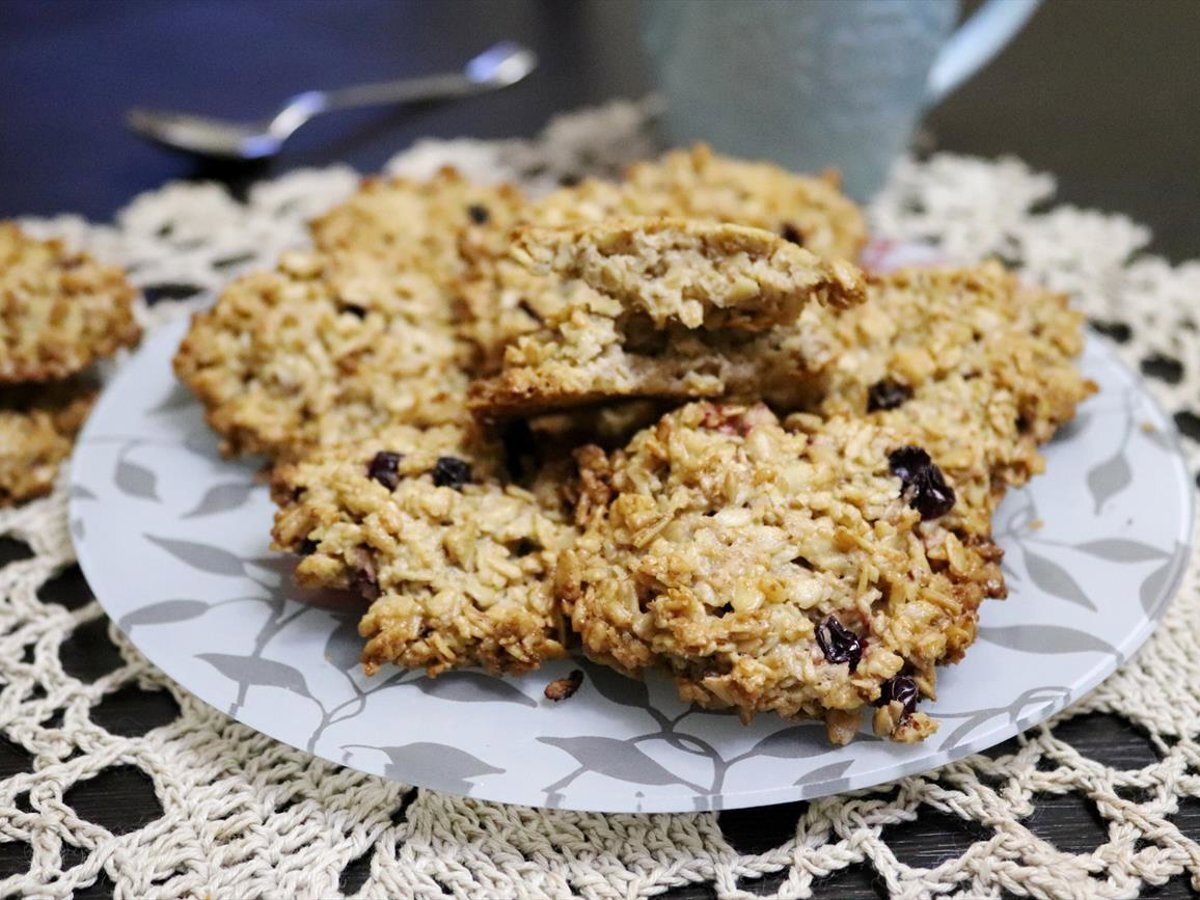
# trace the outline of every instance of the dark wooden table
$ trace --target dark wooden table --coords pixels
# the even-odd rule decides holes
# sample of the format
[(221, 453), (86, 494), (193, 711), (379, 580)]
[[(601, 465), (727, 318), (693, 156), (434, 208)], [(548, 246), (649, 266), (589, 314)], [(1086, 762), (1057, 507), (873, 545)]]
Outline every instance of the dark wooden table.
[[(614, 97), (640, 97), (649, 87), (637, 40), (637, 6), (625, 0), (402, 0), (398, 2), (303, 0), (266, 2), (125, 0), (108, 2), (0, 0), (0, 216), (76, 212), (105, 221), (132, 196), (172, 178), (217, 178), (237, 186), (296, 167), (348, 162), (368, 172), (420, 136), (520, 137), (536, 131), (551, 114)], [(1037, 13), (1027, 30), (988, 69), (926, 117), (922, 143), (930, 148), (987, 156), (1012, 154), (1059, 177), (1060, 201), (1126, 213), (1154, 229), (1152, 250), (1177, 261), (1200, 256), (1200, 79), (1196, 67), (1200, 4), (1186, 0), (1054, 0)], [(254, 118), (294, 91), (450, 68), (502, 37), (534, 45), (543, 60), (536, 78), (498, 95), (401, 111), (359, 111), (320, 119), (300, 132), (277, 162), (252, 168), (201, 165), (141, 143), (121, 127), (123, 110), (136, 104)], [(1086, 755), (1121, 768), (1139, 768), (1155, 758), (1152, 746), (1126, 722), (1106, 716), (1088, 716), (1058, 731)], [(113, 776), (72, 800), (77, 810), (118, 831), (155, 817), (158, 804), (136, 777)], [(923, 815), (917, 823), (889, 828), (887, 838), (902, 861), (934, 866), (978, 837), (955, 818)], [(1093, 806), (1070, 796), (1040, 803), (1033, 830), (1067, 851), (1087, 852), (1105, 839), (1106, 826)], [(747, 851), (774, 846), (792, 832), (800, 804), (722, 814), (721, 823), (733, 845)], [(160, 696), (136, 692), (107, 705), (105, 727), (143, 730), (174, 714)], [(90, 628), (64, 648), (64, 666), (83, 677), (98, 677), (116, 664), (102, 628)], [(883, 895), (873, 871), (859, 866), (821, 885), (821, 897), (854, 898)], [(77, 606), (91, 595), (75, 568), (47, 587), (42, 599)], [(0, 777), (27, 764), (21, 753), (0, 736)], [(1200, 804), (1192, 803), (1176, 819), (1193, 839), (1200, 839)], [(1187, 896), (1186, 882), (1179, 878), (1150, 894), (1161, 897)], [(711, 890), (696, 886), (672, 894), (695, 899), (712, 895)], [(103, 879), (82, 896), (107, 896), (112, 888)], [(0, 540), (0, 562), (22, 549)], [(360, 883), (366, 872), (347, 871), (346, 884)], [(0, 843), (0, 869), (20, 861), (4, 860)]]

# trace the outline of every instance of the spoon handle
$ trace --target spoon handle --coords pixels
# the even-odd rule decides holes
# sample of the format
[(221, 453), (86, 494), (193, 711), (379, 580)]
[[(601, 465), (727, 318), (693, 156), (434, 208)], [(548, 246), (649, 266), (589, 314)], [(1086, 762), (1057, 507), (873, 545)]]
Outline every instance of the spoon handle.
[(325, 103), (322, 111), (374, 105), (448, 99), (491, 89), (493, 85), (473, 82), (460, 72), (356, 85), (322, 92)]
[(461, 73), (448, 73), (439, 75), (357, 85), (333, 90), (305, 92), (290, 98), (269, 123), (268, 130), (275, 137), (282, 140), (316, 115), (326, 112), (359, 107), (450, 99), (493, 89), (496, 85), (473, 82)]

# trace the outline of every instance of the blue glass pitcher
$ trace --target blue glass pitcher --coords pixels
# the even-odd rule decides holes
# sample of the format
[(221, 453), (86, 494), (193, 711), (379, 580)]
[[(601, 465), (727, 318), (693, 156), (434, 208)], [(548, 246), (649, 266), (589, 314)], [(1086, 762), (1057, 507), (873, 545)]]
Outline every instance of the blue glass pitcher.
[(831, 167), (841, 170), (847, 192), (859, 199), (867, 199), (881, 186), (892, 162), (903, 152), (922, 113), (986, 64), (1028, 20), (1041, 0), (989, 0), (956, 31), (952, 31), (959, 8), (953, 0), (643, 0), (643, 34), (656, 80), (669, 105), (663, 127), (673, 145), (705, 140), (720, 151), (743, 157), (772, 159), (795, 171), (819, 171)]

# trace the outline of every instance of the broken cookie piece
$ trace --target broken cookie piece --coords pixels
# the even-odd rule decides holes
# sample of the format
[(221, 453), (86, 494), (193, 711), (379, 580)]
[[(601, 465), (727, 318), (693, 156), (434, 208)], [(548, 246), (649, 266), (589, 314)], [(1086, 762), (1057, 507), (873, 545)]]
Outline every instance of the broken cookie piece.
[(563, 280), (578, 280), (600, 293), (618, 300), (627, 311), (644, 313), (657, 330), (675, 322), (689, 329), (701, 328), (758, 331), (795, 320), (802, 308), (810, 302), (840, 308), (860, 304), (865, 296), (863, 277), (850, 263), (828, 262), (770, 232), (736, 225), (664, 218), (621, 220), (560, 229), (536, 228), (516, 232), (510, 255), (538, 274), (551, 274)]
[(861, 276), (847, 263), (827, 263), (767, 233), (735, 226), (670, 220), (628, 221), (561, 231), (541, 229), (519, 235), (512, 254), (530, 267), (554, 274), (539, 286), (526, 283), (526, 293), (537, 292), (541, 328), (507, 347), (499, 374), (476, 382), (470, 392), (472, 410), (485, 419), (534, 414), (599, 402), (638, 397), (683, 398), (730, 396), (770, 396), (772, 384), (801, 400), (830, 357), (819, 341), (809, 341), (800, 327), (784, 334), (769, 326), (795, 316), (805, 304), (853, 305), (865, 296)]

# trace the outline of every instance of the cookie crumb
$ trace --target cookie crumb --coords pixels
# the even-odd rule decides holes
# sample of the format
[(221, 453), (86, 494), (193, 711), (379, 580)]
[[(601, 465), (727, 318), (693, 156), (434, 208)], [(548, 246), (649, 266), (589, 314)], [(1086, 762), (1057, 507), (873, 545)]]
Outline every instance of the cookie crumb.
[(558, 679), (549, 683), (544, 690), (544, 696), (548, 699), (557, 702), (567, 699), (574, 695), (582, 684), (584, 675), (581, 669), (574, 669), (566, 677)]

